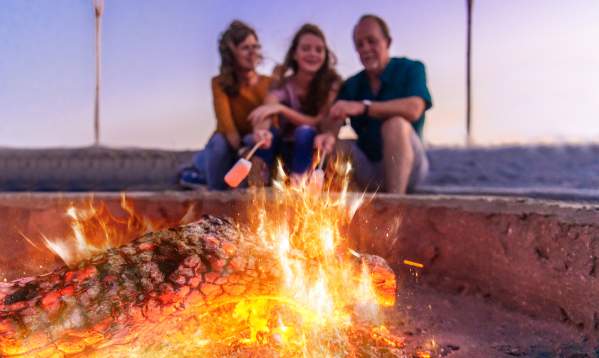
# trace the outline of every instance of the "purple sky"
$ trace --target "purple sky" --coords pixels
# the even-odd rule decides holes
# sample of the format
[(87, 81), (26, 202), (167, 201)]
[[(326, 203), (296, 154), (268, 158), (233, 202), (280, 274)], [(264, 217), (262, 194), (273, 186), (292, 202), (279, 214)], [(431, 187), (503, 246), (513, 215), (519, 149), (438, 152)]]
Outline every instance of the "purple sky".
[[(321, 25), (339, 59), (338, 71), (346, 77), (361, 69), (351, 41), (351, 30), (359, 15), (369, 12), (381, 15), (389, 22), (394, 40), (392, 53), (422, 60), (426, 64), (435, 106), (428, 114), (424, 137), (430, 144), (463, 144), (465, 132), (465, 0), (389, 1), (345, 1), (307, 0), (294, 3), (280, 1), (208, 0), (107, 0), (103, 21), (103, 96), (101, 142), (105, 145), (171, 148), (200, 148), (214, 128), (209, 79), (216, 74), (219, 60), (216, 49), (217, 36), (233, 18), (239, 18), (251, 24), (258, 30), (267, 60), (260, 70), (268, 74), (275, 61), (280, 61), (295, 30), (305, 21)], [(551, 141), (599, 141), (599, 124), (596, 107), (599, 102), (599, 46), (599, 2), (592, 0), (561, 1), (557, 0), (497, 1), (475, 1), (473, 36), (474, 140), (480, 144)], [(93, 140), (94, 38), (94, 19), (91, 0), (1, 0), (0, 8), (0, 146), (37, 147), (90, 145)]]

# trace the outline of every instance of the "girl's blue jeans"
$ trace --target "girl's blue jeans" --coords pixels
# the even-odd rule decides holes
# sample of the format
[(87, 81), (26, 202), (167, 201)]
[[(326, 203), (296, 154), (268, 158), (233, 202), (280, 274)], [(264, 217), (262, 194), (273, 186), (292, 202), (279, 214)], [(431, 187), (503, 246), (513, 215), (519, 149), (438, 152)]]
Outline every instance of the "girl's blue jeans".
[[(273, 134), (273, 141), (271, 147), (267, 149), (260, 149), (256, 151), (256, 155), (264, 160), (267, 165), (272, 168), (276, 158), (281, 157), (287, 169), (295, 174), (301, 174), (307, 171), (310, 167), (312, 162), (314, 139), (316, 135), (316, 129), (309, 126), (299, 126), (293, 131), (293, 140), (286, 140), (282, 138), (278, 129), (274, 127), (270, 129)], [(237, 152), (232, 148), (223, 134), (217, 132), (213, 134), (205, 148), (203, 154), (196, 154), (194, 158), (194, 164), (198, 170), (205, 170), (208, 188), (212, 190), (225, 190), (229, 188), (224, 181), (224, 177), (227, 172), (235, 163), (238, 158)], [(253, 136), (249, 134), (243, 138), (243, 144), (249, 146), (253, 145)]]

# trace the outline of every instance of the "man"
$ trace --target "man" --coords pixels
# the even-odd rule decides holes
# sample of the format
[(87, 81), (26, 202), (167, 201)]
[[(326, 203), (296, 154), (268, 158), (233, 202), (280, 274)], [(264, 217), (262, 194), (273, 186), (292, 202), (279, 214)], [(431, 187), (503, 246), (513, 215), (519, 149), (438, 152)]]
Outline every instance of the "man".
[(315, 145), (324, 152), (332, 152), (340, 125), (347, 117), (351, 117), (351, 124), (358, 136), (357, 142), (337, 143), (339, 150), (350, 155), (355, 169), (355, 178), (358, 184), (366, 189), (379, 188), (386, 192), (403, 194), (410, 190), (427, 175), (428, 161), (420, 138), (424, 122), (424, 112), (433, 105), (426, 83), (425, 69), (423, 63), (405, 58), (391, 58), (389, 52), (391, 38), (387, 24), (380, 17), (373, 15), (365, 15), (360, 18), (353, 31), (353, 40), (364, 70), (345, 81), (339, 94), (338, 99), (330, 109), (329, 118), (335, 125), (328, 131), (315, 138)]

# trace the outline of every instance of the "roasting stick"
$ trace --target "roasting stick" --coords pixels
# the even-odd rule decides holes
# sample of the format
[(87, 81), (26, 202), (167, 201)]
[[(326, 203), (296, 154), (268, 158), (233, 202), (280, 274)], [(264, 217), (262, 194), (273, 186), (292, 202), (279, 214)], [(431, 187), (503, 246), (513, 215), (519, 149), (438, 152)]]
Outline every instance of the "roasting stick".
[(246, 160), (250, 160), (251, 158), (255, 153), (260, 146), (265, 143), (265, 140), (263, 139), (259, 141), (258, 141), (253, 147), (250, 151), (245, 157)]
[(326, 153), (324, 153), (316, 170), (313, 171), (310, 178), (310, 187), (312, 191), (316, 193), (321, 192), (322, 189), (324, 184), (324, 174), (323, 167), (326, 157)]
[(246, 156), (239, 159), (236, 163), (227, 173), (224, 178), (225, 181), (230, 187), (235, 188), (247, 177), (251, 169), (252, 165), (250, 161), (251, 157), (255, 154), (256, 150), (263, 144), (264, 144), (265, 140), (261, 140), (257, 142)]
[(323, 166), (325, 162), (327, 153), (323, 153), (323, 154), (317, 169), (318, 170), (322, 172), (323, 172)]

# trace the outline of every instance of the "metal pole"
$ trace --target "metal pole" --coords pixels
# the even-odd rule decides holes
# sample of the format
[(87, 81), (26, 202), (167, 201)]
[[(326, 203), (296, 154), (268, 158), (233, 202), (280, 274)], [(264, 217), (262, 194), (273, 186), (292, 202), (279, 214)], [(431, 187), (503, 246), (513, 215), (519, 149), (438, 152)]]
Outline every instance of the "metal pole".
[(467, 36), (466, 71), (466, 92), (467, 90), (466, 99), (466, 119), (467, 145), (469, 146), (473, 144), (471, 128), (471, 119), (472, 121), (471, 112), (471, 37), (472, 9), (474, 0), (467, 0)]
[(95, 20), (96, 40), (95, 44), (96, 48), (96, 79), (95, 94), (94, 117), (94, 145), (98, 146), (100, 142), (100, 100), (101, 78), (101, 20), (104, 8), (104, 0), (94, 0)]

